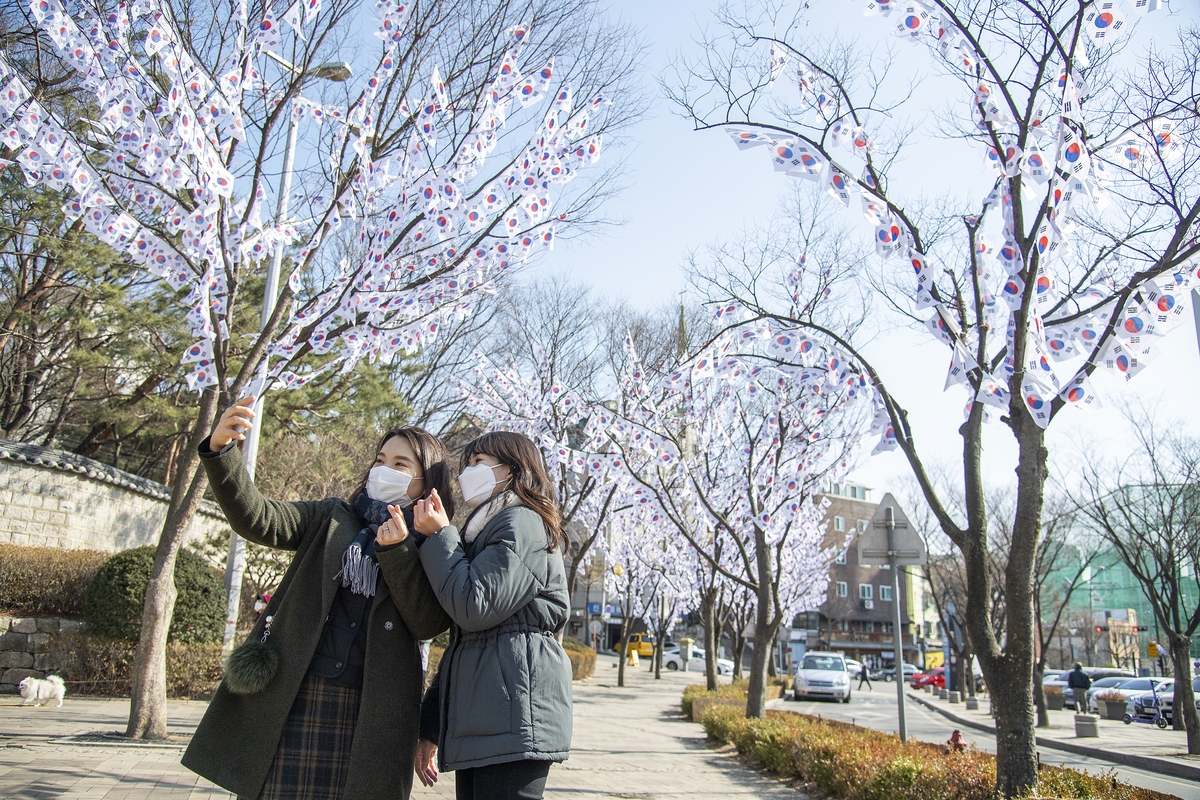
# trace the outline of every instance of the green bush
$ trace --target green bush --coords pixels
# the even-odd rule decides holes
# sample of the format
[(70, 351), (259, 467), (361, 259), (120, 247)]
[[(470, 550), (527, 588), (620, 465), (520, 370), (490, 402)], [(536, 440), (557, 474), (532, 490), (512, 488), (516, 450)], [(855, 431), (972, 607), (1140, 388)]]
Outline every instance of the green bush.
[(64, 549), (3, 544), (0, 548), (0, 610), (9, 615), (60, 617), (82, 617), (84, 595), (95, 574), (109, 554), (101, 551)]
[[(769, 712), (765, 719), (746, 719), (739, 708), (715, 705), (704, 712), (702, 723), (709, 736), (728, 742), (753, 763), (785, 777), (796, 777), (816, 785), (833, 797), (849, 800), (993, 800), (996, 780), (994, 755), (971, 749), (961, 753), (947, 752), (943, 746), (912, 740), (903, 744), (896, 736), (847, 724), (788, 712)], [(1039, 772), (1039, 791), (1042, 796), (1068, 799), (1125, 800), (1166, 800), (1169, 796), (1119, 782), (1111, 773), (1096, 775), (1068, 768), (1046, 767)]]
[[(76, 695), (95, 695), (113, 697), (128, 697), (131, 689), (132, 665), (136, 646), (134, 642), (79, 633), (60, 633), (51, 637), (45, 646), (55, 672), (69, 682), (69, 693)], [(217, 645), (196, 645), (169, 643), (167, 649), (167, 693), (169, 697), (183, 699), (211, 699), (223, 675), (221, 647)]]
[(696, 697), (718, 698), (725, 699), (746, 700), (748, 692), (748, 680), (735, 680), (729, 684), (719, 685), (717, 690), (708, 691), (705, 684), (695, 684), (685, 687), (682, 695), (681, 708), (684, 716), (690, 719), (692, 715), (692, 700)]
[(594, 672), (596, 661), (596, 651), (578, 640), (570, 636), (563, 636), (563, 646), (572, 666), (572, 680), (580, 680), (590, 677)]
[[(150, 546), (123, 551), (109, 558), (97, 571), (85, 594), (83, 608), (84, 616), (93, 634), (113, 639), (136, 640), (139, 636), (146, 587), (151, 574), (154, 558), (154, 548)], [(174, 575), (177, 597), (168, 640), (188, 644), (211, 644), (219, 642), (223, 635), (226, 610), (226, 595), (221, 577), (204, 559), (188, 550), (180, 550), (176, 562)]]

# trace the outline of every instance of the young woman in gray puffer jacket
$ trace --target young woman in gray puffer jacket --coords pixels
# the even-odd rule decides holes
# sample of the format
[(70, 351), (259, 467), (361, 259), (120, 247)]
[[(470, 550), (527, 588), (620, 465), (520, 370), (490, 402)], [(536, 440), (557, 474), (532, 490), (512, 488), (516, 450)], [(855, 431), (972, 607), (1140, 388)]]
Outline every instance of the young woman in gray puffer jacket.
[(414, 765), (418, 778), (429, 787), (437, 779), (434, 756), (441, 770), (455, 770), (457, 800), (539, 800), (543, 795), (550, 765), (568, 758), (572, 725), (570, 661), (555, 636), (569, 618), (569, 601), (562, 553), (567, 545), (552, 484), (541, 454), (527, 437), (513, 432), (490, 432), (470, 442), (464, 450), (459, 484), (470, 514), (461, 532), (451, 524), (436, 490), (414, 507), (414, 528), (426, 537), (419, 555), (432, 589), (452, 621), (450, 643), (422, 705), (420, 739)]

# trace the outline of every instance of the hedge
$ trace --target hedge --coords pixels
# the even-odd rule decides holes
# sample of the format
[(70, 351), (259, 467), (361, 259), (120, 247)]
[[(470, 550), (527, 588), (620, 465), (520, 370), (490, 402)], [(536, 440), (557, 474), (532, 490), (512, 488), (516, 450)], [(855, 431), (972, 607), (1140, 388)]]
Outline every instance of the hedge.
[(595, 650), (570, 636), (563, 636), (563, 646), (572, 666), (572, 677), (574, 681), (586, 679), (593, 675), (595, 668), (597, 655)]
[[(911, 740), (903, 744), (895, 735), (791, 712), (768, 712), (766, 719), (747, 719), (738, 708), (714, 706), (706, 710), (701, 721), (708, 735), (734, 745), (740, 754), (770, 772), (815, 784), (832, 796), (846, 800), (993, 800), (996, 780), (994, 756), (972, 748), (960, 753), (948, 753), (943, 746)], [(1096, 775), (1071, 769), (1046, 766), (1039, 771), (1039, 793), (1044, 796), (1067, 799), (1124, 800), (1167, 800), (1170, 796), (1118, 782), (1112, 773)]]
[[(84, 597), (83, 611), (92, 633), (112, 639), (137, 640), (140, 631), (145, 593), (154, 562), (155, 548), (148, 546), (123, 551), (111, 557), (101, 565), (88, 587)], [(200, 556), (186, 549), (178, 552), (174, 574), (177, 595), (168, 640), (191, 644), (212, 644), (221, 642), (224, 629), (227, 602), (222, 577)]]
[[(132, 667), (136, 646), (136, 642), (80, 633), (60, 633), (51, 637), (44, 646), (57, 673), (66, 681), (68, 694), (125, 697), (130, 696)], [(167, 692), (169, 697), (184, 699), (211, 699), (223, 675), (221, 645), (198, 645), (173, 642), (167, 645)]]
[(101, 565), (111, 554), (92, 550), (71, 550), (55, 548), (0, 544), (0, 612), (12, 616), (62, 617), (77, 618), (83, 615), (84, 596), (88, 586)]
[[(685, 687), (682, 696), (681, 707), (684, 717), (692, 719), (692, 699), (698, 697), (702, 697), (719, 699), (748, 700), (748, 679), (736, 679), (729, 684), (720, 684), (716, 690), (707, 691), (706, 684), (695, 684)], [(768, 687), (779, 687), (780, 691), (786, 690), (790, 685), (790, 679), (785, 677), (768, 678)], [(767, 699), (773, 699), (769, 694)]]
[[(593, 674), (596, 661), (596, 651), (568, 635), (563, 641), (563, 646), (572, 666), (572, 680), (580, 680), (589, 677)], [(435, 674), (449, 642), (449, 636), (444, 634), (432, 640), (427, 663), (426, 682), (426, 688)]]

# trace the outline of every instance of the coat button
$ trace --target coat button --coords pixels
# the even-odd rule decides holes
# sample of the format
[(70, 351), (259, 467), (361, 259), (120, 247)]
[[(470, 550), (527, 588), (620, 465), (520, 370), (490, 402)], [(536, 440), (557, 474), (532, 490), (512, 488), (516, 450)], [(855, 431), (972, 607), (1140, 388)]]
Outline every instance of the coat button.
[(393, 628), (393, 622), (389, 620), (384, 623), (384, 626), (385, 630), (391, 631)]
[(356, 623), (351, 621), (350, 626), (352, 628), (356, 627)]
[(335, 665), (336, 668), (340, 668), (343, 666), (342, 662), (337, 662)]

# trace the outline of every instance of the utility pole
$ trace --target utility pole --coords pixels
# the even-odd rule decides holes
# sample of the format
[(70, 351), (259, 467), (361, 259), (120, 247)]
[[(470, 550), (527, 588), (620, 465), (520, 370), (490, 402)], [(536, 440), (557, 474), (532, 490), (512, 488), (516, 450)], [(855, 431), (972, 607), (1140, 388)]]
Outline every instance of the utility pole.
[[(227, 599), (227, 615), (223, 638), (223, 654), (228, 655), (234, 647), (240, 609), (241, 585), (246, 563), (246, 542), (231, 530), (228, 548), (225, 579)], [(298, 134), (297, 118), (288, 110), (288, 127), (277, 199), (276, 225), (284, 225), (288, 212)], [(284, 246), (281, 241), (276, 246), (269, 261), (260, 316), (260, 329), (265, 328), (274, 310), (277, 296)], [(323, 64), (311, 71), (305, 73), (269, 50), (265, 53), (304, 81), (312, 78), (341, 83), (353, 76), (350, 65), (344, 62), (331, 62)], [(248, 393), (257, 395), (254, 406), (256, 418), (242, 446), (244, 464), (250, 479), (254, 478), (262, 424), (261, 414), (263, 406), (262, 387)], [(264, 378), (267, 374), (267, 364), (265, 358), (257, 375)]]
[(895, 539), (896, 521), (893, 507), (890, 505), (885, 508), (885, 522), (888, 539), (888, 554), (892, 573), (893, 591), (893, 636), (898, 708), (898, 733), (902, 742), (907, 741), (904, 687), (902, 621), (898, 556)]

